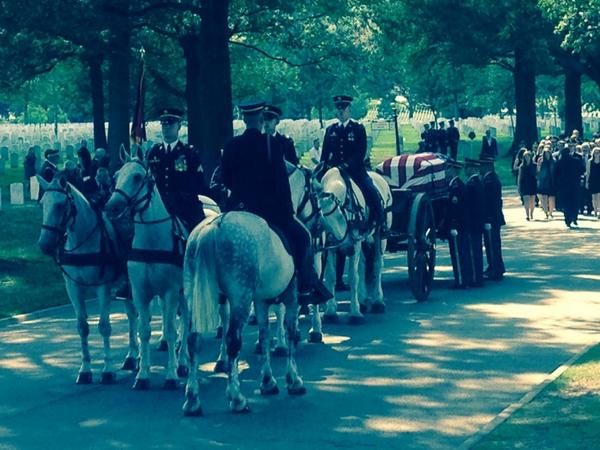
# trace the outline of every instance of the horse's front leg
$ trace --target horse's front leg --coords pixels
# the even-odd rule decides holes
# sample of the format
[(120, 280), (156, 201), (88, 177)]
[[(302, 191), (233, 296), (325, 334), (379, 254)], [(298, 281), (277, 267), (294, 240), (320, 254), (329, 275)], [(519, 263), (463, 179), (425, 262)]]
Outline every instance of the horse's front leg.
[(100, 309), (98, 326), (99, 332), (103, 339), (104, 353), (104, 365), (101, 377), (102, 384), (114, 384), (116, 381), (116, 376), (113, 365), (110, 342), (111, 333), (110, 312), (110, 307), (111, 301), (107, 284), (97, 287), (97, 293), (99, 301), (99, 305)]
[(230, 370), (230, 362), (227, 355), (226, 335), (229, 327), (230, 319), (230, 310), (229, 303), (224, 295), (221, 294), (219, 298), (219, 315), (222, 329), (221, 334), (222, 332), (220, 347), (220, 351), (215, 365), (214, 372), (219, 373), (228, 373)]
[(151, 298), (143, 293), (138, 291), (134, 284), (133, 289), (133, 296), (136, 307), (139, 313), (138, 332), (140, 343), (140, 354), (139, 369), (132, 389), (145, 390), (149, 389), (150, 383), (150, 352), (149, 343), (151, 335), (150, 314), (150, 304)]
[(373, 284), (371, 297), (373, 300), (373, 304), (371, 310), (372, 313), (384, 313), (386, 310), (386, 306), (382, 286), (382, 278), (384, 266), (384, 261), (383, 254), (386, 243), (386, 241), (380, 238), (381, 233), (380, 231), (375, 234), (375, 250), (373, 266)]
[(261, 371), (261, 376), (260, 391), (262, 395), (271, 395), (278, 394), (279, 390), (275, 379), (272, 374), (272, 369), (270, 363), (270, 337), (269, 320), (268, 316), (269, 312), (269, 307), (264, 300), (254, 300), (255, 312), (258, 323), (259, 333), (259, 338), (258, 342), (262, 347), (261, 351), (263, 360), (263, 363)]
[(92, 384), (91, 361), (88, 341), (89, 333), (89, 325), (87, 321), (87, 314), (86, 305), (83, 296), (83, 292), (82, 288), (69, 279), (65, 277), (65, 283), (66, 289), (74, 310), (77, 322), (77, 327), (81, 343), (81, 364), (76, 381), (77, 384)]
[(138, 313), (132, 301), (125, 301), (125, 308), (128, 321), (128, 352), (121, 368), (123, 370), (135, 371), (138, 367), (139, 347), (137, 339)]
[(177, 388), (178, 379), (177, 370), (177, 352), (176, 345), (177, 337), (176, 316), (179, 304), (179, 291), (172, 289), (165, 293), (163, 313), (163, 325), (164, 337), (167, 343), (167, 362), (166, 375), (164, 385), (164, 389), (173, 390)]
[(350, 295), (350, 324), (361, 324), (365, 322), (364, 317), (360, 310), (360, 306), (358, 298), (359, 290), (360, 276), (359, 267), (361, 246), (360, 242), (354, 243), (354, 253), (349, 259), (349, 270), (350, 286), (351, 290)]
[(287, 295), (288, 299), (285, 317), (285, 323), (287, 334), (288, 344), (288, 354), (286, 380), (288, 393), (291, 395), (302, 395), (307, 392), (302, 379), (299, 375), (296, 363), (296, 355), (297, 349), (300, 339), (300, 334), (298, 324), (298, 313), (296, 287), (294, 281), (291, 291), (289, 288)]
[[(319, 343), (323, 342), (322, 329), (322, 325), (319, 305), (309, 305), (309, 313), (311, 322), (311, 326), (308, 332), (308, 342), (313, 343)], [(325, 269), (322, 263), (321, 254), (315, 254), (315, 267), (317, 271), (317, 274), (320, 274)]]
[(323, 318), (323, 323), (337, 323), (339, 319), (337, 312), (337, 305), (335, 287), (336, 273), (336, 260), (335, 249), (327, 252), (325, 260), (325, 271), (323, 281), (328, 290), (333, 293), (333, 298), (327, 301)]
[(247, 399), (241, 392), (240, 386), (238, 362), (242, 343), (242, 334), (243, 328), (247, 320), (250, 307), (251, 299), (239, 298), (230, 298), (231, 315), (229, 327), (226, 334), (227, 355), (231, 365), (231, 369), (228, 376), (228, 385), (226, 391), (230, 408), (233, 412), (240, 413), (248, 412), (249, 410)]

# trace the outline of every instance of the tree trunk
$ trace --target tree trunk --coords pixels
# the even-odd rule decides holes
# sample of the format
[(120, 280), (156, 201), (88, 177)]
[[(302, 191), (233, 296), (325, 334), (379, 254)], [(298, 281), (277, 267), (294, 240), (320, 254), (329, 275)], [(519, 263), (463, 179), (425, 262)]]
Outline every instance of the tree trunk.
[(102, 58), (91, 56), (87, 60), (88, 63), (91, 91), (93, 118), (93, 126), (94, 148), (107, 148), (107, 143), (105, 126), (103, 81), (102, 64)]
[(538, 140), (536, 109), (536, 94), (535, 65), (533, 59), (533, 55), (528, 55), (528, 50), (520, 49), (515, 49), (515, 63), (513, 77), (515, 89), (516, 117), (516, 125), (515, 134), (512, 146), (512, 152), (516, 152), (521, 145), (525, 145), (529, 149), (531, 149), (532, 144)]
[(204, 167), (205, 177), (209, 178), (220, 161), (221, 151), (225, 144), (233, 135), (232, 121), (233, 117), (230, 57), (229, 50), (229, 30), (228, 26), (229, 0), (201, 0), (202, 9), (200, 31), (198, 35), (188, 35), (180, 41), (186, 61), (186, 96), (188, 112), (188, 141), (199, 149), (201, 160)]
[(129, 149), (130, 98), (130, 42), (131, 34), (127, 18), (115, 16), (112, 21), (112, 50), (109, 56), (109, 104), (108, 119), (109, 123), (107, 153), (114, 167), (120, 165), (119, 149), (122, 144), (127, 149)]
[(565, 127), (564, 131), (570, 136), (573, 130), (578, 129), (582, 137), (583, 135), (582, 109), (581, 90), (581, 73), (569, 67), (565, 67), (565, 83), (564, 87), (565, 103)]

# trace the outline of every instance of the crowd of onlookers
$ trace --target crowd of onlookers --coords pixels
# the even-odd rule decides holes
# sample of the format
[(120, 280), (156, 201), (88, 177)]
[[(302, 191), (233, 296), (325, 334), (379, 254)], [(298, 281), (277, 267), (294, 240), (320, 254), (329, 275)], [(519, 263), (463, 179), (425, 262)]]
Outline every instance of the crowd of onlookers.
[(600, 136), (596, 135), (592, 141), (584, 141), (576, 129), (570, 137), (564, 136), (559, 137), (551, 136), (534, 145), (531, 150), (524, 147), (519, 150), (514, 159), (513, 170), (526, 213), (526, 220), (533, 220), (534, 208), (540, 205), (547, 219), (553, 219), (555, 210), (563, 211), (566, 226), (577, 225), (578, 214), (600, 217)]

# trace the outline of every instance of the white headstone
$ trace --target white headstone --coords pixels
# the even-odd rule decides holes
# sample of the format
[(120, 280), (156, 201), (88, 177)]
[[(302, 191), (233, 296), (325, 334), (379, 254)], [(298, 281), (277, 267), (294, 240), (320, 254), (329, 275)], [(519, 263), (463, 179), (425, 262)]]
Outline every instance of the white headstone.
[(39, 191), (40, 185), (39, 187), (39, 182), (36, 176), (32, 176), (31, 178), (30, 176), (30, 199), (33, 200), (37, 200), (39, 196)]
[(16, 205), (24, 205), (24, 194), (23, 183), (11, 183), (10, 186), (10, 200), (11, 204)]

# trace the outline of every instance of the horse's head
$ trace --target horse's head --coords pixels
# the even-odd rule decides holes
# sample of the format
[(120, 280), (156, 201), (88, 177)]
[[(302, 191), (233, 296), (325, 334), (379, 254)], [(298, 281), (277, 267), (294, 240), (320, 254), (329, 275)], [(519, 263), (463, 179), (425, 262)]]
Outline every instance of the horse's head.
[(154, 181), (144, 161), (137, 157), (132, 157), (125, 151), (126, 161), (116, 174), (116, 183), (114, 191), (105, 206), (105, 210), (109, 218), (113, 220), (119, 218), (128, 211), (133, 214), (144, 208), (143, 202), (149, 202), (154, 186)]
[(42, 209), (42, 223), (41, 230), (38, 242), (40, 249), (44, 254), (50, 255), (54, 253), (59, 243), (63, 238), (67, 232), (68, 227), (72, 222), (76, 214), (71, 188), (63, 175), (58, 173), (50, 184), (43, 177), (37, 176), (40, 185), (45, 191), (40, 201)]
[(323, 225), (326, 231), (337, 241), (343, 241), (348, 233), (348, 221), (343, 209), (347, 193), (346, 185), (338, 169), (334, 167), (325, 173), (320, 183), (313, 178), (313, 187), (317, 193), (318, 202)]

